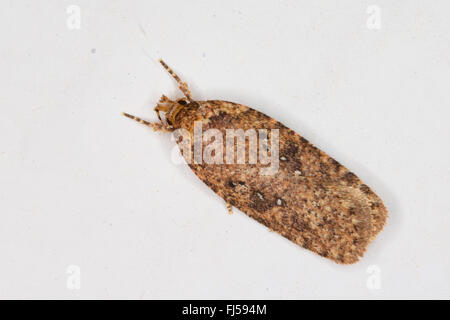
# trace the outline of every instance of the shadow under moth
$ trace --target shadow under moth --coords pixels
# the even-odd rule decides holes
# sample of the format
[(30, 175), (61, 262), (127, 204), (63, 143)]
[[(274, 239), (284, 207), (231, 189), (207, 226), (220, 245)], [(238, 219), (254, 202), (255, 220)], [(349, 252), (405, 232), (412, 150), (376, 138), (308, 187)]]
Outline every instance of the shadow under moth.
[[(177, 142), (183, 156), (192, 171), (210, 188), (226, 202), (229, 213), (234, 207), (300, 246), (339, 263), (350, 264), (360, 260), (368, 245), (382, 229), (387, 219), (387, 211), (381, 199), (353, 173), (298, 134), (274, 119), (256, 110), (241, 104), (219, 100), (196, 101), (192, 98), (188, 85), (179, 78), (165, 62), (160, 59), (162, 65), (176, 81), (185, 97), (173, 101), (163, 95), (155, 109), (160, 122), (152, 123), (126, 113), (124, 115), (158, 131), (178, 133)], [(203, 132), (213, 132), (208, 137), (196, 134), (199, 129)], [(275, 170), (272, 162), (263, 160), (276, 160)], [(232, 130), (235, 136), (228, 137)]]

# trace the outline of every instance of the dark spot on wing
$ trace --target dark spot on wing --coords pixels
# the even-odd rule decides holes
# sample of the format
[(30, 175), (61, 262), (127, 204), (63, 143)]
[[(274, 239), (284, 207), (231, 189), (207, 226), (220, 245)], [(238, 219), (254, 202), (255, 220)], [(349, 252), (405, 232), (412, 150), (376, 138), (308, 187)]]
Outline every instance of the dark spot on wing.
[(365, 184), (361, 184), (359, 188), (362, 192), (366, 194), (370, 194), (371, 192), (370, 188), (366, 185)]

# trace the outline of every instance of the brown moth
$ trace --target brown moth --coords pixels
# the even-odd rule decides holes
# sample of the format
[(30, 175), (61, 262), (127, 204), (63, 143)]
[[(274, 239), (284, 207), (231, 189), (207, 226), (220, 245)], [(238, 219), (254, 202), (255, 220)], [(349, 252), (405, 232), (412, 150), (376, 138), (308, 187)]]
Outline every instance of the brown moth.
[[(379, 197), (353, 173), (295, 132), (274, 119), (252, 108), (236, 103), (219, 100), (196, 101), (192, 99), (188, 86), (170, 69), (164, 61), (158, 60), (177, 82), (185, 97), (173, 101), (163, 95), (155, 110), (161, 122), (151, 123), (131, 115), (123, 113), (128, 117), (151, 127), (156, 131), (174, 132), (182, 128), (187, 134), (177, 141), (189, 166), (198, 177), (226, 202), (229, 212), (233, 206), (273, 230), (300, 246), (339, 263), (348, 264), (358, 261), (365, 251), (368, 245), (382, 229), (387, 219), (387, 210)], [(279, 162), (276, 172), (269, 174), (261, 174), (262, 169), (267, 168), (267, 163), (255, 162), (244, 163), (237, 161), (234, 136), (231, 140), (225, 139), (232, 142), (232, 153), (222, 145), (211, 152), (210, 140), (206, 139), (197, 140), (200, 149), (221, 160), (227, 157), (227, 161), (216, 163), (208, 163), (197, 161), (198, 151), (195, 147), (195, 124), (201, 124), (203, 130), (214, 129), (216, 141), (219, 133), (225, 136), (230, 129), (241, 130), (246, 133), (256, 129), (270, 132), (271, 139), (277, 132), (278, 140), (278, 150), (270, 150), (267, 155), (277, 154)], [(269, 135), (260, 137), (256, 150), (261, 153), (267, 146)], [(244, 151), (251, 150), (250, 133), (244, 141)]]

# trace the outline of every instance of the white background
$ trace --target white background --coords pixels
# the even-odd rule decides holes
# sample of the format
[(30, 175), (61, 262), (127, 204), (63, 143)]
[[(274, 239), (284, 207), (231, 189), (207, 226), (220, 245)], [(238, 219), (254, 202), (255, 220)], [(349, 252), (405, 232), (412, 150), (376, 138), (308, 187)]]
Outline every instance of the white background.
[[(143, 298), (273, 298), (277, 299), (320, 298), (450, 298), (450, 171), (450, 111), (450, 5), (449, 1), (211, 1), (1, 1), (0, 21), (0, 298)], [(382, 197), (390, 213), (388, 223), (358, 264), (342, 266), (302, 249), (237, 211), (228, 216), (224, 202), (198, 180), (186, 166), (174, 164), (170, 157), (174, 146), (169, 135), (154, 132), (121, 116), (122, 110), (154, 121), (153, 107), (163, 93), (174, 99), (181, 96), (173, 81), (155, 60), (162, 56), (191, 87), (195, 99), (224, 99), (252, 106), (280, 120), (352, 170)], [(381, 30), (367, 28), (369, 4), (381, 9)], [(66, 9), (73, 4), (81, 9), (80, 29), (74, 29)], [(80, 273), (80, 289), (73, 288), (72, 264)], [(379, 279), (381, 287), (371, 285)]]

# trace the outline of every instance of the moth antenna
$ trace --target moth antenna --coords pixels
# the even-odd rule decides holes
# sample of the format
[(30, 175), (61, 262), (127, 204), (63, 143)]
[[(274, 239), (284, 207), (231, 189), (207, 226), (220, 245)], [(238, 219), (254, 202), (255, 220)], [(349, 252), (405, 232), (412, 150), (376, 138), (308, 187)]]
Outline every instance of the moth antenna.
[(135, 116), (131, 115), (127, 113), (123, 112), (122, 115), (138, 122), (152, 128), (155, 131), (163, 131), (168, 132), (171, 131), (167, 128), (161, 123), (152, 123)]
[(161, 64), (176, 81), (179, 85), (179, 88), (183, 93), (189, 101), (192, 101), (191, 93), (190, 91), (187, 83), (182, 81), (176, 73), (160, 58), (161, 59), (158, 59)]

